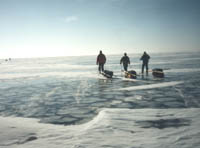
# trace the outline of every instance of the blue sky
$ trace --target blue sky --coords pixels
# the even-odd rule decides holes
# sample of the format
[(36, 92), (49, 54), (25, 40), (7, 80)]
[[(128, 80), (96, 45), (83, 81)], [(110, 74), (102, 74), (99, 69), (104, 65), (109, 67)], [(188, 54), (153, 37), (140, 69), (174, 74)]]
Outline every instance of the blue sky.
[(127, 52), (130, 53), (141, 53), (145, 50), (149, 52), (170, 52), (193, 51), (200, 51), (200, 0), (0, 0), (0, 57), (30, 57), (53, 56), (89, 55), (97, 54), (101, 49), (106, 54), (115, 54)]

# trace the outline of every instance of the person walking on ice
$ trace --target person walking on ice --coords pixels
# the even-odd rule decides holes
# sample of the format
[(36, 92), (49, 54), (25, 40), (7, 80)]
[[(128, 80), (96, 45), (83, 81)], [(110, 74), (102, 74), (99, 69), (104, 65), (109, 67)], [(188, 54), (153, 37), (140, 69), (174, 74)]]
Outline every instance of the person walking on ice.
[(99, 73), (104, 72), (104, 65), (106, 62), (106, 57), (102, 52), (101, 50), (99, 54), (97, 57), (97, 59), (96, 64), (100, 66), (98, 68), (99, 72)]
[(141, 60), (143, 61), (142, 68), (142, 75), (144, 72), (144, 67), (146, 67), (146, 75), (148, 75), (148, 65), (150, 57), (145, 51), (144, 53), (140, 59)]
[(121, 58), (120, 63), (121, 65), (123, 62), (124, 71), (127, 71), (128, 69), (128, 64), (130, 64), (130, 60), (128, 56), (127, 57), (127, 53), (124, 53), (124, 56)]

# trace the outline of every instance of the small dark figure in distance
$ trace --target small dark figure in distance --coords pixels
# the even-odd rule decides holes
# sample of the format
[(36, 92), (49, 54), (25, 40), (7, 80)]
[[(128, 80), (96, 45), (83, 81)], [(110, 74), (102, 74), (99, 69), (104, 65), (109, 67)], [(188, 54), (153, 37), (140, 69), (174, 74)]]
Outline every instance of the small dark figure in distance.
[(97, 59), (96, 64), (100, 66), (98, 67), (99, 73), (103, 72), (104, 70), (104, 65), (106, 62), (106, 57), (102, 52), (101, 50), (99, 54), (97, 57)]
[(121, 58), (120, 63), (121, 65), (123, 63), (124, 70), (127, 71), (128, 69), (128, 64), (130, 64), (130, 60), (126, 53), (123, 54), (125, 55)]
[(142, 68), (142, 75), (144, 72), (144, 67), (146, 67), (146, 73), (148, 76), (148, 65), (150, 57), (145, 51), (144, 53), (140, 59), (141, 60), (143, 61)]

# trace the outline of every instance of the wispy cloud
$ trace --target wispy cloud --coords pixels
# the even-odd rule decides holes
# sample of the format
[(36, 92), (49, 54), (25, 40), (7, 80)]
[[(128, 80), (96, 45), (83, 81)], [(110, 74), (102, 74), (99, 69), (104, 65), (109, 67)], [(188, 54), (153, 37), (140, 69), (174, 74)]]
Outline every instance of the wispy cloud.
[(74, 22), (79, 20), (80, 19), (76, 16), (69, 16), (64, 19), (65, 21), (65, 22), (69, 23)]

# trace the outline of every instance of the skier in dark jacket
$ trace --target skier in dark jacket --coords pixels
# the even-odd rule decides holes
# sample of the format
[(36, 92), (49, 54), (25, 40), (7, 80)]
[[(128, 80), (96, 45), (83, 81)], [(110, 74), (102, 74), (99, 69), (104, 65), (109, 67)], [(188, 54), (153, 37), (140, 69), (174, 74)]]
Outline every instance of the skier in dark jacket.
[(99, 69), (98, 67), (99, 73), (100, 73), (104, 71), (104, 65), (106, 62), (106, 57), (102, 52), (101, 50), (99, 54), (97, 57), (97, 59), (96, 64), (99, 65)]
[(130, 60), (126, 53), (123, 54), (125, 55), (121, 58), (120, 63), (121, 65), (123, 63), (124, 70), (127, 71), (128, 69), (128, 64), (130, 64)]
[(146, 67), (146, 73), (148, 76), (148, 64), (150, 57), (145, 51), (144, 53), (140, 59), (141, 60), (143, 61), (142, 68), (142, 75), (144, 72), (144, 67)]

